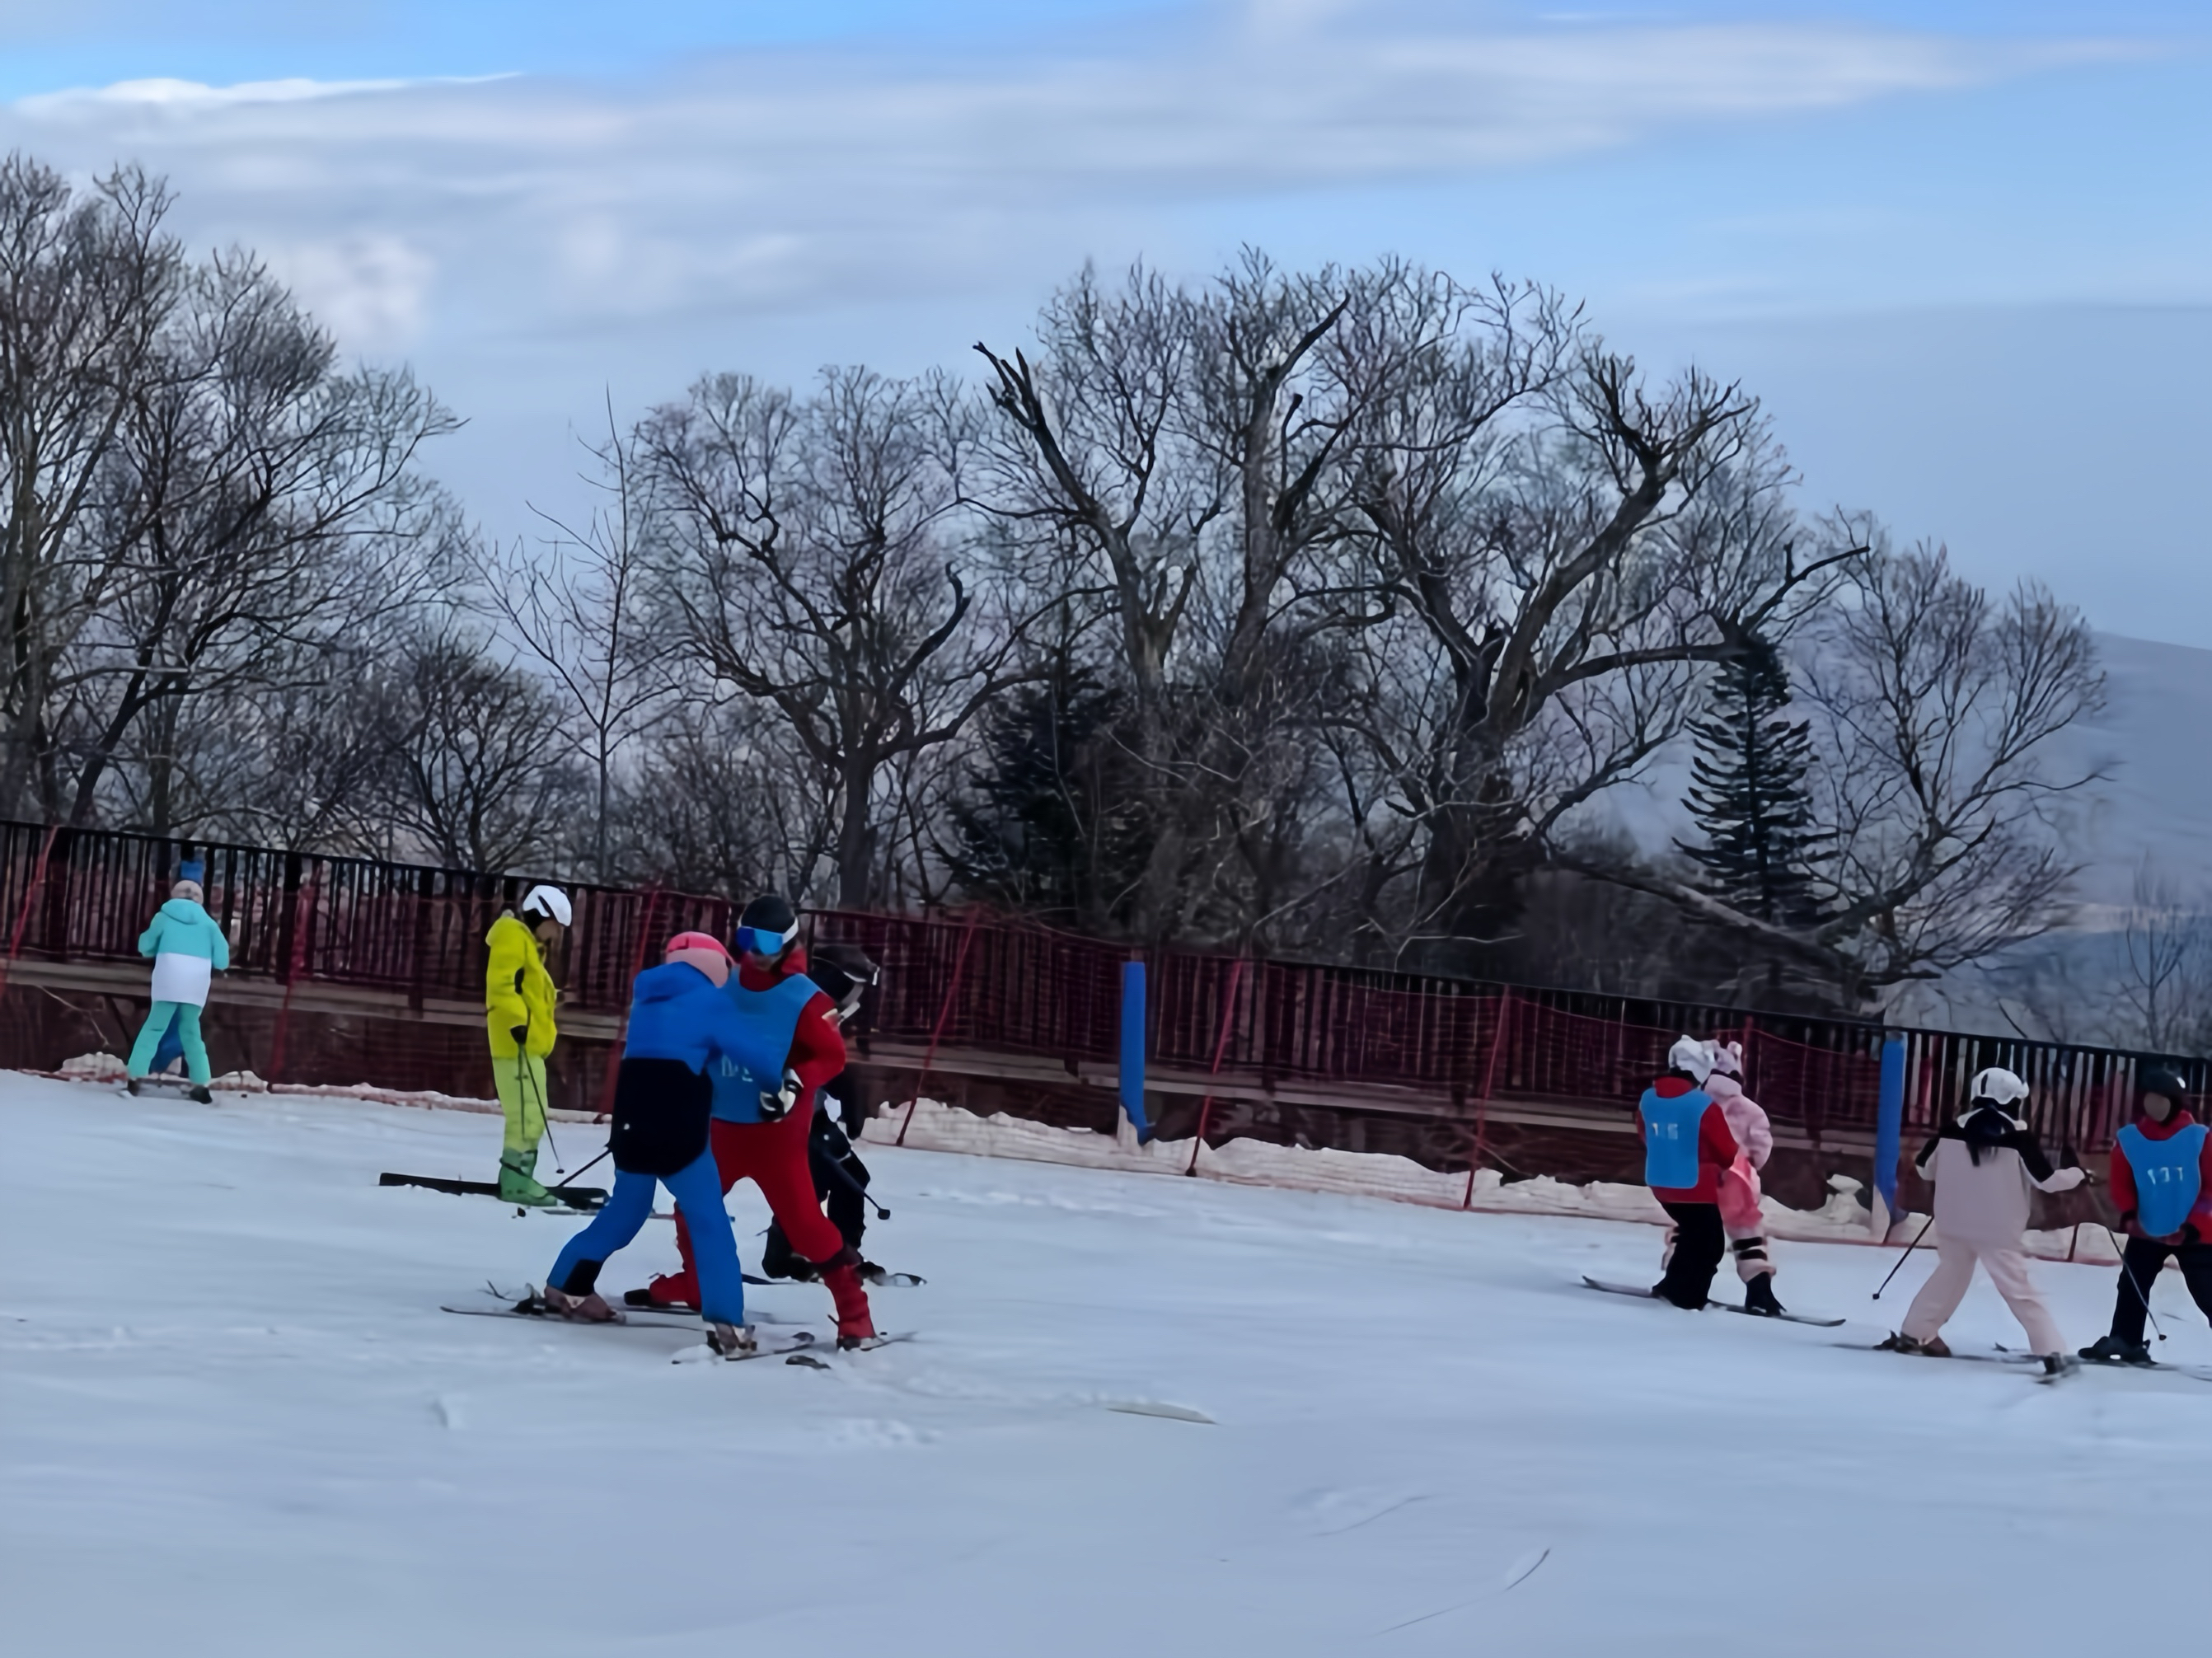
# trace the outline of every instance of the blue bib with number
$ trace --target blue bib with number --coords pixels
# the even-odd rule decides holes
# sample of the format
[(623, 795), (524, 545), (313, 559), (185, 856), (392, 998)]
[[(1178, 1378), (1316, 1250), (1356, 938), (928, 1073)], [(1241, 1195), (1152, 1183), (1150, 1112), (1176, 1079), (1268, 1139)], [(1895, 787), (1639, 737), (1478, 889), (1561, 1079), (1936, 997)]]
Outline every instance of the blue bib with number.
[(2201, 1192), (2200, 1160), (2208, 1132), (2206, 1125), (2192, 1124), (2165, 1139), (2154, 1141), (2131, 1123), (2115, 1137), (2127, 1160), (2137, 1189), (2137, 1223), (2145, 1233), (2160, 1237), (2178, 1231), (2188, 1218)]
[(1639, 1103), (1646, 1149), (1646, 1184), (1656, 1188), (1686, 1188), (1696, 1187), (1699, 1179), (1698, 1136), (1701, 1119), (1713, 1101), (1703, 1090), (1694, 1090), (1670, 1098), (1647, 1089)]
[[(723, 989), (757, 1036), (756, 1051), (787, 1057), (797, 1023), (807, 1004), (820, 992), (818, 987), (803, 975), (793, 975), (763, 992), (744, 988), (733, 974)], [(708, 1068), (713, 1089), (713, 1117), (727, 1121), (755, 1123), (762, 1121), (758, 1097), (763, 1091), (774, 1093), (782, 1087), (781, 1057), (773, 1075), (764, 1074), (739, 1061), (718, 1055)]]

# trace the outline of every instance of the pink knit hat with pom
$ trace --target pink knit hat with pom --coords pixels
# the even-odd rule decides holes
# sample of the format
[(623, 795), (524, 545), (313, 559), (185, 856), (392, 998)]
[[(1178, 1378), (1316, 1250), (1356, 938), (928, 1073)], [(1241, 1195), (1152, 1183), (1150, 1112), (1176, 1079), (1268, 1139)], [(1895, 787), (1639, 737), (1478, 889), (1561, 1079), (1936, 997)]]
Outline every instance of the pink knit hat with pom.
[(665, 963), (684, 963), (697, 969), (718, 987), (726, 983), (732, 967), (732, 958), (726, 946), (712, 934), (690, 930), (674, 936), (668, 943), (664, 956)]

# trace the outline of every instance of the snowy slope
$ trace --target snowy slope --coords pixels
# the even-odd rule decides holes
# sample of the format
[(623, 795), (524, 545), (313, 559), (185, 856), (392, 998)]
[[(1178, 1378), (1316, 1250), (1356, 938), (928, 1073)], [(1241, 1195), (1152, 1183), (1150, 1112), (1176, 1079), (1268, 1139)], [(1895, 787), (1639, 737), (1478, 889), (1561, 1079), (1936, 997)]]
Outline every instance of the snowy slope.
[[(860, 1654), (1852, 1654), (1902, 1643), (2037, 1655), (2106, 1645), (2123, 1603), (2127, 1640), (2165, 1646), (2200, 1621), (2190, 1526), (2212, 1473), (2212, 1386), (2179, 1377), (2094, 1373), (2049, 1389), (2001, 1368), (1837, 1351), (1834, 1340), (1872, 1341), (1924, 1273), (1916, 1259), (1878, 1309), (1866, 1297), (1893, 1253), (1839, 1245), (1780, 1244), (1784, 1300), (1857, 1316), (1842, 1333), (1687, 1314), (1576, 1288), (1579, 1272), (1648, 1280), (1658, 1234), (1647, 1225), (1446, 1212), (1376, 1200), (878, 1148), (880, 1257), (930, 1277), (927, 1288), (878, 1293), (879, 1321), (925, 1333), (819, 1373), (777, 1364), (670, 1364), (689, 1335), (455, 1318), (434, 1309), (483, 1279), (540, 1278), (571, 1221), (372, 1183), (380, 1168), (473, 1174), (495, 1157), (495, 1120), (283, 1096), (197, 1107), (1, 1075), (0, 1631), (23, 1655)], [(2110, 1269), (2039, 1266), (2071, 1337), (2102, 1327)], [(2212, 1363), (2212, 1339), (2169, 1279), (2156, 1294), (2176, 1357)], [(1978, 1285), (1954, 1339), (2016, 1340), (2001, 1304)], [(660, 1223), (607, 1276), (617, 1290), (673, 1259)], [(822, 1291), (786, 1285), (757, 1292), (756, 1311), (819, 1318)], [(1203, 1411), (1214, 1426), (1107, 1409), (1134, 1400)], [(586, 1130), (560, 1129), (570, 1163), (595, 1149)]]

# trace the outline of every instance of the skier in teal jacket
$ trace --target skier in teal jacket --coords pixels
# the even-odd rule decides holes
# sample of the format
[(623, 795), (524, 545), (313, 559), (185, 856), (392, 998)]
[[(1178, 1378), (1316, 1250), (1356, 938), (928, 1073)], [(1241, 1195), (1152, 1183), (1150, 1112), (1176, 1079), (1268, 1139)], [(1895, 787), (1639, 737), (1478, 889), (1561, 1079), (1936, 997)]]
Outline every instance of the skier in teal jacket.
[(137, 1094), (139, 1079), (148, 1074), (162, 1037), (173, 1022), (185, 1055), (194, 1100), (209, 1102), (211, 1071), (200, 1029), (201, 1011), (208, 997), (212, 972), (227, 970), (230, 962), (228, 939), (204, 907), (204, 891), (198, 878), (201, 865), (185, 864), (180, 878), (137, 943), (141, 955), (153, 958), (152, 1007), (134, 1045), (129, 1061), (129, 1090)]

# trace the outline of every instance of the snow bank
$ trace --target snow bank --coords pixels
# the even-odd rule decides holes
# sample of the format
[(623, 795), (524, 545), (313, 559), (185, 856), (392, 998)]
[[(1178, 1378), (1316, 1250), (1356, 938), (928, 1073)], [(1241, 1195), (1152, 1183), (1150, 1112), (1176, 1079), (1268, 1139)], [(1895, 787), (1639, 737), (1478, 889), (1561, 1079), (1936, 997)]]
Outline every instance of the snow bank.
[[(1198, 1151), (1194, 1173), (1225, 1182), (1386, 1199), (1486, 1212), (1667, 1224), (1665, 1212), (1644, 1186), (1599, 1181), (1577, 1185), (1544, 1176), (1508, 1182), (1495, 1169), (1477, 1170), (1471, 1190), (1467, 1175), (1437, 1171), (1396, 1155), (1288, 1146), (1242, 1138)], [(1114, 1139), (1079, 1128), (1062, 1128), (997, 1113), (986, 1116), (925, 1097), (911, 1112), (896, 1111), (869, 1120), (863, 1139), (873, 1145), (902, 1142), (908, 1147), (1144, 1173), (1182, 1175), (1194, 1170), (1192, 1140), (1155, 1140), (1139, 1145), (1126, 1123)], [(1772, 1237), (1804, 1241), (1869, 1242), (1869, 1216), (1856, 1199), (1861, 1182), (1840, 1175), (1831, 1179), (1832, 1196), (1819, 1211), (1799, 1212), (1767, 1198), (1764, 1206)]]
[[(437, 1090), (399, 1090), (367, 1084), (271, 1084), (248, 1069), (216, 1075), (209, 1086), (216, 1093), (299, 1095), (346, 1099), (413, 1108), (452, 1110), (496, 1115), (502, 1111), (497, 1100), (455, 1096)], [(118, 1057), (102, 1052), (77, 1056), (65, 1061), (56, 1072), (30, 1072), (63, 1080), (119, 1084), (127, 1078), (127, 1063)], [(556, 1122), (591, 1123), (599, 1120), (593, 1113), (555, 1108), (545, 1114)]]

